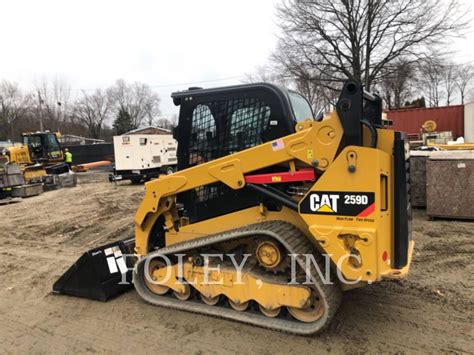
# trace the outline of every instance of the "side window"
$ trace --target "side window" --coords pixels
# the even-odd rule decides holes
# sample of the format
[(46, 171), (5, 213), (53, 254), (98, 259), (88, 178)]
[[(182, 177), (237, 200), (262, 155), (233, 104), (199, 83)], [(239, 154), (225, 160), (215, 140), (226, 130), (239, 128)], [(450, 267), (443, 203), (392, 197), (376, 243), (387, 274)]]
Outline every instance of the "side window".
[(303, 121), (307, 119), (314, 120), (312, 109), (308, 101), (301, 94), (292, 91), (288, 91), (289, 96), (294, 115), (297, 121)]
[(189, 165), (197, 165), (210, 160), (214, 159), (213, 153), (216, 147), (214, 143), (216, 136), (216, 121), (208, 105), (199, 104), (194, 108), (192, 116), (192, 124), (189, 150)]
[(139, 141), (140, 141), (140, 145), (146, 145), (147, 143), (147, 138), (140, 138)]
[(56, 136), (53, 134), (48, 134), (47, 137), (47, 151), (50, 152), (59, 151), (59, 145), (57, 141)]
[(37, 148), (41, 146), (41, 137), (37, 136), (25, 136), (24, 139), (24, 144), (28, 145), (31, 148)]

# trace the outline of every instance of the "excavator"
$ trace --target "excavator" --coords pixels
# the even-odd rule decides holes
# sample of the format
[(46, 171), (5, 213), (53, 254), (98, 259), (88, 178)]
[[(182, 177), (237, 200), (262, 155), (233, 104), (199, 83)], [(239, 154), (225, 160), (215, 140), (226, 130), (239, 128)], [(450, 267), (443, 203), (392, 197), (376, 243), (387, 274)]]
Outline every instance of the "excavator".
[(7, 160), (9, 164), (18, 164), (23, 172), (25, 181), (33, 181), (40, 180), (49, 173), (52, 174), (59, 174), (68, 171), (58, 139), (59, 133), (55, 133), (48, 131), (39, 131), (35, 132), (31, 132), (21, 133), (22, 144), (18, 145), (13, 145), (4, 149), (2, 152), (3, 158)]
[(325, 329), (334, 317), (341, 302), (343, 292), (385, 280), (401, 279), (408, 275), (414, 244), (411, 235), (411, 218), (408, 144), (404, 133), (386, 129), (382, 126), (380, 97), (364, 91), (360, 83), (348, 79), (344, 84), (334, 111), (322, 117), (315, 118), (309, 103), (301, 94), (272, 84), (262, 83), (208, 89), (192, 88), (171, 94), (174, 104), (180, 107), (179, 122), (174, 134), (178, 142), (178, 171), (145, 184), (145, 195), (135, 214), (135, 237), (88, 251), (52, 286), (55, 292), (102, 300), (112, 297), (132, 286), (124, 278), (132, 276), (134, 288), (143, 300), (153, 305), (228, 319), (266, 328), (302, 335), (314, 334)]
[[(21, 133), (22, 144), (12, 143), (0, 148), (0, 203), (8, 203), (12, 201), (16, 201), (19, 199), (12, 199), (13, 189), (17, 187), (36, 186), (40, 183), (51, 181), (53, 175), (64, 173), (69, 171), (68, 167), (63, 161), (63, 154), (58, 139), (59, 133), (54, 133), (47, 131), (42, 132), (39, 131), (35, 132)], [(42, 187), (41, 190), (35, 189), (29, 189), (23, 196), (32, 196), (42, 191)]]

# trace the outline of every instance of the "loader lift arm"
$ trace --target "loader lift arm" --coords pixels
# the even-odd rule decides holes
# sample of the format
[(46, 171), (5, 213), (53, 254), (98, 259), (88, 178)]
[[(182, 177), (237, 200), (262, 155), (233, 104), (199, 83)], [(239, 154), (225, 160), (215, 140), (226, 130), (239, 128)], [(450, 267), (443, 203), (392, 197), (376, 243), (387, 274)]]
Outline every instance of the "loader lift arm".
[[(297, 123), (297, 133), (224, 157), (205, 163), (147, 183), (145, 196), (135, 216), (136, 253), (144, 256), (148, 251), (148, 235), (152, 227), (160, 215), (165, 214), (171, 218), (171, 211), (174, 205), (174, 197), (179, 193), (220, 181), (233, 189), (241, 189), (245, 187), (245, 174), (267, 167), (295, 160), (302, 162), (308, 166), (312, 166), (321, 171), (326, 170), (331, 164), (335, 157), (343, 135), (342, 127), (336, 113), (332, 113), (330, 117), (320, 122), (310, 121)], [(275, 150), (275, 144), (282, 148)]]

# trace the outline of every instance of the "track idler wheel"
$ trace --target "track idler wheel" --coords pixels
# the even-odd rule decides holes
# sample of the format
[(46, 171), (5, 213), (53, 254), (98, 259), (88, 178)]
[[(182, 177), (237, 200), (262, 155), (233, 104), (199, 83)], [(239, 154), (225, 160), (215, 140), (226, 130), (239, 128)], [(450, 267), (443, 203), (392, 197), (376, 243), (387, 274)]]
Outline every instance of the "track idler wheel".
[(301, 308), (287, 307), (289, 313), (296, 319), (302, 322), (308, 323), (315, 322), (323, 316), (324, 312), (324, 306), (320, 298), (316, 294), (313, 289), (310, 303), (308, 306)]
[(153, 272), (161, 268), (166, 267), (166, 265), (163, 261), (159, 260), (151, 260), (149, 264), (148, 275), (144, 275), (144, 277), (145, 283), (148, 289), (152, 292), (159, 295), (163, 295), (167, 293), (169, 291), (169, 287), (155, 283), (153, 279)]

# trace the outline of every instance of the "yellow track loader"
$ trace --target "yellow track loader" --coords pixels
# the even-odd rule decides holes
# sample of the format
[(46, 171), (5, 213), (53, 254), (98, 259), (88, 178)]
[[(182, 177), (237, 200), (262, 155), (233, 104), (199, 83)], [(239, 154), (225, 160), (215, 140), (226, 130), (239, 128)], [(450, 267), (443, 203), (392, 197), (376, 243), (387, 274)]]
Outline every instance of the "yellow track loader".
[[(135, 215), (135, 238), (115, 247), (111, 245), (91, 251), (85, 258), (100, 257), (117, 282), (124, 269), (123, 254), (134, 248), (133, 284), (138, 294), (146, 301), (154, 305), (219, 317), (297, 334), (314, 334), (328, 325), (338, 309), (343, 291), (388, 279), (398, 279), (407, 276), (414, 244), (410, 233), (411, 209), (409, 202), (409, 163), (405, 134), (382, 128), (380, 97), (364, 92), (359, 82), (347, 81), (343, 87), (334, 112), (316, 120), (307, 100), (298, 93), (271, 84), (253, 84), (211, 89), (194, 88), (172, 94), (174, 103), (180, 106), (179, 123), (174, 133), (178, 143), (178, 172), (144, 184), (147, 192)], [(111, 283), (104, 271), (98, 281), (106, 289)], [(55, 291), (66, 293), (67, 279), (55, 285)], [(91, 278), (84, 277), (86, 287)]]

